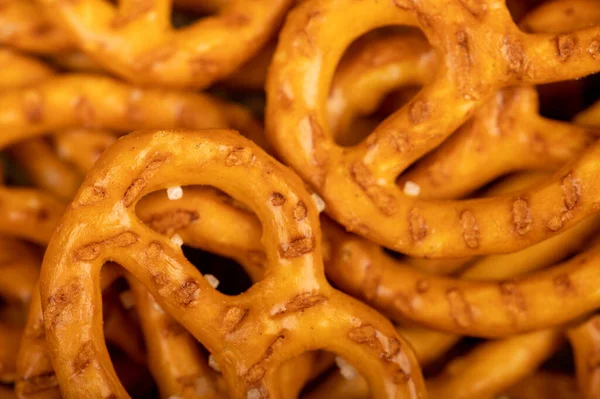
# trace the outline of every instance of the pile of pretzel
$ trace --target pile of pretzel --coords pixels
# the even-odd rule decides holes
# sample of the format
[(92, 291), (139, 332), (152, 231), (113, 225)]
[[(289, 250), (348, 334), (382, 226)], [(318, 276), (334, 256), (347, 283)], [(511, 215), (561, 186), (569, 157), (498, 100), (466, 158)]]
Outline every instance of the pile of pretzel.
[(256, 399), (298, 398), (493, 399), (600, 398), (600, 251), (600, 0), (0, 0), (0, 398), (39, 399), (73, 398)]

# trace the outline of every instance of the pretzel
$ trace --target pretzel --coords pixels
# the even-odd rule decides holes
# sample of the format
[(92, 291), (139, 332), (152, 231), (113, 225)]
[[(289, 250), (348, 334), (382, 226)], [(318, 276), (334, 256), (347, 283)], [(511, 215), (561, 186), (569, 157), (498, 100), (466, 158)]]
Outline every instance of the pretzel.
[(50, 77), (53, 72), (50, 68), (43, 63), (29, 57), (24, 56), (13, 50), (6, 48), (0, 47), (0, 90), (4, 90), (22, 87)]
[(577, 381), (581, 398), (585, 399), (598, 397), (600, 390), (600, 380), (598, 355), (600, 352), (600, 320), (598, 316), (593, 316), (584, 323), (569, 330), (567, 335), (572, 346), (574, 354), (577, 377)]
[(0, 24), (3, 28), (0, 34), (0, 43), (4, 45), (8, 45), (24, 51), (43, 54), (52, 54), (66, 52), (74, 50), (74, 43), (66, 31), (58, 27), (50, 21), (46, 13), (36, 4), (34, 0), (3, 0), (0, 15)]
[[(460, 197), (501, 175), (521, 169), (544, 168), (556, 169), (585, 148), (597, 135), (582, 128), (540, 117), (537, 113), (537, 95), (532, 87), (519, 87), (500, 91), (485, 104), (468, 123), (463, 126), (446, 142), (432, 154), (426, 157), (400, 179), (399, 184), (408, 194), (413, 187), (422, 198), (448, 199)], [(437, 65), (437, 58), (425, 40), (419, 36), (403, 34), (394, 36), (368, 37), (353, 46), (341, 61), (332, 84), (331, 92), (327, 103), (330, 127), (336, 140), (348, 143), (356, 142), (356, 127), (349, 128), (356, 115), (371, 113), (389, 92), (405, 85), (423, 84), (431, 81)], [(501, 149), (510, 147), (510, 152)]]
[(38, 187), (51, 193), (61, 199), (70, 199), (79, 186), (81, 179), (75, 172), (56, 157), (53, 148), (41, 138), (34, 138), (18, 143), (10, 147), (9, 152), (14, 159), (32, 182)]
[[(280, 22), (292, 1), (284, 0), (251, 2), (243, 0), (231, 1), (218, 11), (217, 15), (178, 30), (173, 29), (169, 19), (171, 0), (152, 4), (127, 1), (116, 7), (107, 2), (98, 0), (85, 1), (76, 5), (49, 0), (43, 2), (47, 11), (59, 25), (68, 30), (81, 48), (107, 69), (133, 82), (145, 84), (202, 88), (231, 73), (257, 52), (268, 39)], [(144, 32), (143, 38), (138, 32)]]
[[(57, 134), (52, 137), (56, 152), (59, 158), (76, 166), (79, 171), (85, 173), (91, 169), (98, 158), (105, 150), (117, 140), (116, 136), (113, 132), (96, 130), (92, 131), (85, 129), (72, 129)], [(71, 194), (75, 194), (74, 190)]]
[(5, 237), (1, 237), (0, 242), (0, 272), (2, 276), (0, 280), (0, 295), (5, 302), (0, 317), (0, 383), (11, 383), (15, 380), (17, 350), (22, 333), (22, 325), (21, 314), (31, 298), (32, 291), (38, 277), (40, 258), (31, 247), (17, 240)]
[[(556, 330), (546, 330), (495, 341), (491, 341), (480, 345), (463, 357), (456, 358), (448, 364), (440, 375), (426, 381), (428, 397), (433, 398), (447, 398), (466, 399), (485, 398), (491, 395), (499, 393), (510, 387), (533, 371), (556, 350), (561, 340), (562, 333)], [(339, 373), (335, 373), (328, 378), (314, 391), (308, 395), (306, 399), (317, 399), (333, 397), (348, 397), (361, 399), (369, 397), (367, 387), (362, 377), (358, 375), (350, 379), (346, 379)], [(471, 381), (478, 381), (474, 385)]]
[(25, 239), (37, 243), (44, 243), (52, 233), (58, 222), (64, 210), (64, 206), (54, 197), (40, 190), (23, 188), (11, 188), (0, 186), (0, 226), (0, 234), (4, 234)]
[[(115, 378), (97, 325), (99, 318), (78, 307), (93, 288), (93, 278), (108, 257), (123, 265), (151, 292), (161, 306), (206, 346), (220, 366), (231, 397), (261, 396), (278, 397), (278, 390), (273, 384), (274, 366), (307, 350), (325, 348), (356, 362), (371, 384), (374, 397), (417, 397), (423, 394), (420, 373), (412, 353), (387, 322), (362, 305), (329, 288), (320, 268), (320, 239), (315, 208), (298, 178), (269, 158), (255, 145), (231, 132), (214, 130), (195, 133), (139, 133), (126, 136), (109, 148), (89, 174), (67, 211), (47, 250), (41, 278), (41, 293), (47, 341), (62, 391), (69, 398), (80, 394), (125, 397), (126, 393)], [(129, 210), (143, 194), (171, 184), (209, 184), (246, 199), (264, 222), (276, 214), (283, 221), (276, 227), (272, 222), (264, 225), (264, 242), (269, 263), (276, 261), (298, 274), (293, 278), (302, 283), (297, 292), (290, 292), (290, 280), (286, 280), (286, 291), (280, 293), (269, 287), (277, 287), (280, 271), (272, 267), (263, 279), (246, 293), (231, 299), (211, 290), (208, 284), (172, 243), (142, 225)], [(121, 209), (119, 219), (126, 222), (95, 217), (96, 223), (84, 216), (91, 211), (90, 202), (97, 212), (102, 207)], [(160, 267), (160, 263), (147, 264), (143, 259), (154, 255), (172, 263), (169, 268)], [(76, 281), (66, 271), (60, 264), (73, 261), (78, 265)], [(113, 181), (106, 187), (109, 169), (112, 176), (130, 176), (134, 183)], [(92, 228), (95, 234), (73, 235), (74, 222), (82, 229)], [(81, 334), (68, 340), (61, 336), (76, 327)], [(259, 177), (266, 179), (263, 185), (245, 185), (241, 182), (250, 182)], [(264, 333), (241, 341), (250, 329)], [(128, 247), (126, 252), (110, 248), (113, 238), (117, 246)], [(199, 162), (203, 168), (194, 167), (194, 175), (183, 172)], [(326, 322), (326, 314), (335, 314), (335, 323)], [(353, 310), (346, 314), (340, 304), (341, 300)], [(285, 322), (291, 316), (298, 328)], [(228, 342), (226, 352), (222, 347), (224, 340)], [(314, 342), (313, 336), (320, 336), (320, 342)], [(295, 341), (295, 349), (286, 342)], [(77, 318), (67, 315), (77, 311)], [(132, 144), (137, 151), (135, 155), (131, 152)], [(87, 384), (77, 383), (84, 377)]]
[[(382, 2), (356, 2), (340, 0), (305, 1), (288, 15), (268, 77), (267, 132), (278, 154), (316, 188), (327, 204), (329, 213), (347, 228), (396, 251), (419, 256), (451, 257), (516, 250), (547, 238), (560, 228), (565, 229), (594, 211), (587, 199), (579, 196), (575, 216), (553, 232), (545, 226), (557, 227), (564, 204), (561, 183), (569, 190), (569, 171), (584, 193), (593, 193), (596, 187), (584, 170), (591, 165), (595, 147), (564, 171), (533, 191), (524, 192), (521, 196), (438, 204), (405, 196), (394, 186), (395, 179), (410, 163), (437, 145), (464, 122), (496, 89), (513, 84), (536, 84), (576, 78), (599, 71), (597, 28), (576, 31), (566, 35), (545, 34), (529, 35), (519, 31), (501, 2), (490, 0), (478, 4), (431, 0), (417, 4), (410, 1)], [(434, 80), (405, 106), (379, 126), (369, 138), (354, 148), (343, 149), (333, 143), (328, 132), (324, 105), (328, 86), (341, 53), (353, 39), (365, 32), (381, 26), (396, 24), (419, 26), (432, 44), (443, 56), (443, 68)], [(333, 31), (330, 26), (349, 26), (343, 32)], [(341, 192), (353, 201), (338, 201)]]
[(222, 101), (204, 94), (167, 90), (141, 88), (126, 84), (107, 77), (79, 74), (70, 74), (51, 78), (26, 89), (12, 90), (0, 94), (0, 126), (5, 133), (0, 140), (0, 148), (24, 139), (48, 133), (76, 128), (101, 129), (124, 132), (137, 128), (210, 128), (227, 126), (241, 130), (247, 136), (265, 146), (262, 130), (249, 113), (242, 107)]

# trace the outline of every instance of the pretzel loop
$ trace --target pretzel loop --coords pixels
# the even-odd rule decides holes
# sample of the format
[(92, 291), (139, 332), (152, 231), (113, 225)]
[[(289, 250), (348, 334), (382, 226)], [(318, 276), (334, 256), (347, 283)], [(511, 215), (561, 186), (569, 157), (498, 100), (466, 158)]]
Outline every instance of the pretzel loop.
[[(317, 189), (328, 205), (328, 211), (347, 228), (395, 250), (413, 255), (449, 257), (514, 250), (534, 243), (553, 234), (541, 228), (558, 208), (560, 200), (549, 209), (535, 209), (534, 200), (542, 192), (528, 193), (527, 197), (463, 202), (448, 202), (446, 206), (430, 201), (420, 201), (401, 195), (395, 183), (398, 174), (425, 153), (438, 145), (464, 122), (497, 89), (517, 83), (541, 83), (579, 77), (600, 70), (600, 63), (594, 51), (600, 29), (595, 27), (569, 33), (567, 38), (554, 34), (527, 35), (518, 29), (501, 1), (471, 2), (454, 0), (356, 2), (347, 0), (306, 1), (290, 13), (281, 35), (268, 78), (267, 131), (279, 155)], [(341, 148), (335, 144), (327, 126), (326, 105), (330, 83), (337, 64), (345, 48), (357, 37), (375, 28), (398, 24), (418, 26), (442, 56), (443, 64), (434, 81), (426, 86), (407, 104), (379, 125), (367, 139), (355, 147)], [(481, 233), (476, 242), (467, 243), (463, 237), (471, 234), (471, 228)], [(485, 226), (496, 226), (500, 223), (503, 227), (491, 233), (484, 233)], [(340, 201), (340, 193), (345, 193), (352, 201)], [(563, 44), (564, 40), (578, 44), (574, 47)], [(349, 26), (340, 33), (338, 26)], [(541, 57), (544, 61), (543, 66), (536, 63)], [(568, 172), (557, 178), (564, 179)]]
[[(67, 397), (127, 395), (114, 374), (103, 340), (100, 317), (91, 309), (100, 306), (99, 271), (104, 262), (112, 260), (122, 265), (146, 287), (162, 307), (206, 346), (220, 364), (231, 395), (235, 397), (281, 397), (275, 376), (277, 365), (308, 350), (325, 349), (338, 353), (357, 365), (370, 383), (374, 397), (423, 397), (424, 393), (419, 369), (411, 350), (396, 334), (392, 326), (363, 305), (332, 289), (325, 280), (322, 264), (317, 212), (299, 179), (267, 156), (254, 144), (229, 131), (205, 131), (201, 133), (183, 132), (137, 133), (122, 138), (104, 154), (89, 174), (69, 208), (48, 248), (40, 282), (47, 340), (62, 390)], [(143, 225), (133, 212), (136, 203), (145, 194), (174, 185), (194, 185), (210, 184), (237, 198), (244, 198), (263, 223), (263, 242), (269, 265), (264, 279), (239, 296), (228, 297), (215, 291), (185, 258), (178, 245)], [(65, 339), (69, 331), (78, 331), (77, 336)]]

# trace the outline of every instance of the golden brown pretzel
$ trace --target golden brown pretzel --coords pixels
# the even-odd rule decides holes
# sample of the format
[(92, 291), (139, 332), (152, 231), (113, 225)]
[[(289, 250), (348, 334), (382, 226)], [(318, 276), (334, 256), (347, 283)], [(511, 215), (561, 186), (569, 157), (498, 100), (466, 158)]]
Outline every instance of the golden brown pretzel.
[(595, 263), (600, 255), (600, 248), (597, 244), (581, 254), (549, 269), (519, 278), (500, 281), (473, 281), (433, 276), (414, 270), (390, 258), (376, 245), (347, 234), (339, 229), (328, 229), (327, 238), (333, 242), (332, 246), (345, 255), (345, 259), (333, 254), (328, 265), (328, 275), (339, 285), (342, 278), (344, 290), (364, 298), (371, 304), (397, 320), (411, 320), (430, 327), (463, 335), (486, 336), (501, 336), (544, 328), (568, 321), (596, 308), (598, 304), (598, 298), (589, 283), (595, 278)]
[(42, 138), (35, 137), (30, 139), (17, 143), (9, 148), (9, 153), (34, 185), (54, 195), (58, 198), (69, 201), (81, 182), (80, 176), (67, 165), (66, 165), (57, 158), (54, 150), (51, 145)]
[[(100, 316), (89, 311), (89, 306), (98, 307), (98, 273), (103, 263), (109, 258), (124, 266), (150, 291), (160, 305), (207, 347), (219, 364), (232, 397), (279, 397), (279, 388), (274, 384), (275, 366), (306, 351), (323, 348), (338, 353), (357, 365), (370, 383), (374, 397), (424, 397), (420, 371), (411, 350), (395, 332), (390, 324), (363, 305), (330, 288), (321, 269), (320, 238), (316, 209), (300, 180), (250, 142), (231, 131), (208, 131), (194, 133), (151, 132), (128, 135), (109, 148), (89, 174), (66, 213), (48, 248), (43, 266), (40, 287), (47, 341), (63, 394), (69, 398), (83, 395), (128, 397), (114, 374), (102, 337)], [(266, 276), (245, 293), (235, 297), (227, 297), (214, 291), (194, 267), (187, 262), (178, 246), (144, 226), (131, 211), (142, 195), (174, 184), (180, 185), (201, 184), (215, 185), (234, 197), (243, 198), (263, 222), (263, 237), (269, 266)], [(74, 328), (81, 332), (67, 341), (63, 336)], [(262, 178), (264, 185), (248, 184)], [(281, 286), (283, 280), (286, 288), (281, 292), (274, 287)]]
[(584, 323), (569, 330), (567, 335), (573, 348), (579, 391), (582, 399), (588, 399), (597, 398), (600, 394), (600, 320), (600, 316), (593, 316)]
[[(290, 12), (282, 32), (268, 79), (267, 131), (279, 155), (317, 189), (328, 205), (328, 212), (348, 228), (394, 250), (415, 255), (458, 256), (515, 250), (547, 238), (560, 228), (566, 228), (595, 210), (584, 196), (578, 197), (577, 210), (570, 221), (560, 222), (560, 215), (565, 207), (561, 185), (572, 191), (569, 181), (574, 177), (582, 193), (595, 191), (597, 187), (587, 170), (593, 164), (594, 150), (535, 190), (520, 195), (464, 202), (440, 203), (415, 199), (403, 195), (394, 184), (397, 175), (424, 153), (436, 146), (464, 122), (495, 90), (518, 82), (524, 84), (541, 83), (577, 78), (600, 70), (600, 42), (597, 38), (598, 28), (580, 30), (567, 34), (524, 34), (515, 26), (501, 1), (470, 2), (429, 0), (425, 1), (355, 2), (347, 0), (306, 1)], [(435, 79), (404, 107), (377, 127), (368, 139), (351, 149), (344, 149), (334, 144), (326, 124), (325, 104), (328, 88), (337, 63), (344, 50), (353, 39), (374, 28), (399, 24), (418, 25), (434, 47), (442, 53), (444, 66)], [(352, 27), (340, 32), (332, 26)], [(353, 200), (339, 200), (341, 194)]]
[(43, 63), (37, 60), (21, 55), (17, 51), (0, 46), (0, 90), (5, 90), (13, 88), (17, 88), (25, 86), (47, 78), (53, 74), (53, 71)]
[(38, 6), (34, 0), (2, 0), (0, 3), (1, 8), (0, 13), (0, 24), (3, 28), (0, 32), (0, 43), (25, 51), (43, 54), (51, 54), (67, 52), (74, 50), (74, 43), (68, 33), (56, 26), (48, 17), (42, 8)]
[(90, 170), (98, 158), (104, 151), (107, 148), (114, 143), (117, 139), (116, 135), (112, 132), (95, 130), (91, 131), (87, 129), (71, 129), (57, 134), (52, 137), (52, 138), (58, 157), (63, 160), (76, 166), (81, 172), (86, 173)]
[(141, 2), (136, 0), (126, 0), (115, 6), (104, 0), (87, 0), (76, 3), (48, 0), (42, 2), (53, 20), (70, 32), (80, 48), (106, 68), (133, 82), (156, 85), (203, 88), (231, 73), (258, 51), (276, 29), (291, 4), (292, 0), (257, 1), (235, 0), (225, 4), (218, 14), (177, 30), (171, 26), (170, 15), (172, 1)]
[[(456, 358), (449, 362), (440, 375), (426, 381), (428, 396), (432, 398), (474, 399), (485, 398), (502, 392), (510, 387), (533, 371), (556, 350), (561, 340), (562, 335), (560, 331), (552, 330), (546, 330), (484, 343), (477, 347), (464, 356)], [(307, 399), (342, 398), (350, 397), (358, 399), (365, 399), (369, 396), (367, 387), (362, 377), (358, 375), (350, 379), (346, 379), (339, 373), (335, 373), (324, 381), (317, 389), (307, 396)]]
[(192, 93), (170, 90), (142, 88), (126, 84), (110, 78), (91, 75), (70, 74), (51, 78), (29, 88), (8, 91), (0, 94), (0, 127), (4, 133), (0, 139), (0, 148), (20, 140), (50, 132), (78, 128), (105, 129), (124, 132), (137, 128), (210, 128), (228, 126), (241, 130), (250, 138), (265, 146), (265, 142), (261, 128), (244, 108), (200, 93)]
[(23, 238), (38, 243), (45, 243), (56, 227), (65, 207), (54, 197), (46, 193), (36, 189), (24, 188), (11, 188), (0, 185), (0, 234)]
[[(548, 168), (555, 169), (584, 149), (597, 135), (575, 126), (543, 118), (538, 115), (538, 103), (535, 89), (528, 87), (520, 87), (498, 91), (476, 114), (439, 148), (419, 162), (407, 173), (401, 176), (398, 185), (405, 188), (405, 193), (429, 199), (451, 199), (460, 197), (501, 175), (520, 169)], [(358, 142), (360, 131), (352, 123), (357, 115), (366, 115), (373, 112), (388, 93), (406, 85), (422, 85), (432, 81), (438, 64), (437, 56), (422, 36), (405, 34), (367, 36), (351, 47), (338, 66), (327, 103), (330, 129), (337, 141), (349, 144)]]

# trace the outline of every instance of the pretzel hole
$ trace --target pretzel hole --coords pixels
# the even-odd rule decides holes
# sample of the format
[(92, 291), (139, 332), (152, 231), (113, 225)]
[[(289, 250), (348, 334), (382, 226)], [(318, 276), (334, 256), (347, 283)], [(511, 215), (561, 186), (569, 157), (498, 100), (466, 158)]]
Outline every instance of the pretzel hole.
[(405, 72), (409, 69), (413, 70), (418, 68), (415, 54), (419, 54), (411, 43), (419, 44), (426, 50), (426, 38), (419, 29), (411, 27), (391, 26), (373, 30), (355, 40), (346, 50), (338, 65), (328, 98), (329, 127), (337, 144), (341, 146), (354, 146), (366, 138), (383, 120), (409, 102), (419, 91), (422, 83), (417, 75), (412, 76)]
[(536, 86), (539, 95), (540, 109), (540, 114), (544, 117), (566, 121), (572, 120), (575, 115), (592, 105), (598, 100), (598, 94), (600, 91), (600, 74), (594, 74), (578, 80), (565, 81)]
[(185, 255), (191, 263), (195, 265), (198, 269), (207, 279), (212, 286), (216, 285), (216, 289), (223, 294), (232, 296), (240, 294), (249, 289), (252, 285), (252, 281), (249, 276), (240, 264), (232, 259), (220, 256), (216, 254), (199, 249), (184, 245), (182, 249)]

